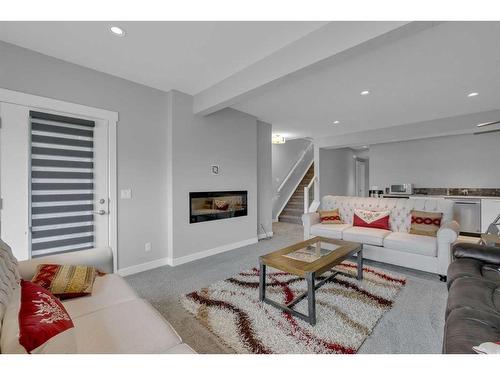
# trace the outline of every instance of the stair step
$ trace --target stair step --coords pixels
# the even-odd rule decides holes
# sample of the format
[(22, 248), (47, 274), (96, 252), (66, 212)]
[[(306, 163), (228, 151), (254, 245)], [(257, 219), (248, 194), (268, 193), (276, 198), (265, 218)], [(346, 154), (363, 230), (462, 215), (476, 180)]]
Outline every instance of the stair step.
[(301, 217), (304, 212), (303, 208), (290, 208), (286, 207), (282, 212), (283, 215), (288, 216), (296, 216)]
[(282, 215), (279, 217), (279, 221), (282, 222), (294, 223), (298, 224), (302, 224), (302, 221), (300, 217), (294, 216)]
[(304, 211), (304, 190), (310, 183), (314, 176), (314, 163), (308, 170), (296, 188), (279, 217), (279, 222), (285, 222), (298, 224), (302, 224), (302, 220), (301, 218)]
[(303, 204), (295, 203), (291, 203), (289, 202), (285, 207), (284, 211), (285, 210), (290, 209), (301, 209), (299, 210), (303, 211)]

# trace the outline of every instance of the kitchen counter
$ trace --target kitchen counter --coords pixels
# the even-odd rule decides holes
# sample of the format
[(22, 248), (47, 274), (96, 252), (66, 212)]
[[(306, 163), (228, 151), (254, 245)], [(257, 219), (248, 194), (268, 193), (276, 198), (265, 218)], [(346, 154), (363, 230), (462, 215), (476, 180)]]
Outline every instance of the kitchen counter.
[(422, 194), (418, 195), (413, 195), (408, 197), (411, 198), (435, 198), (456, 199), (495, 199), (500, 200), (500, 196), (482, 196), (466, 195), (468, 196), (462, 195), (429, 195)]
[(438, 199), (442, 198), (447, 199), (493, 199), (500, 200), (500, 196), (488, 196), (466, 195), (468, 196), (462, 195), (428, 195), (424, 194), (404, 195), (396, 195), (384, 194), (382, 198), (395, 198), (416, 199), (420, 198), (427, 199), (431, 199), (433, 198)]

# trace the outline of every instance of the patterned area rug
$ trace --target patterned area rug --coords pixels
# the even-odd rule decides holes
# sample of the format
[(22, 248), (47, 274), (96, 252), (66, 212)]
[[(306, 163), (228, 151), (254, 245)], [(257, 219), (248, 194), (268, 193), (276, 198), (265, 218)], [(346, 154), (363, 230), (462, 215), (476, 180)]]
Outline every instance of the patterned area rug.
[[(259, 270), (256, 268), (181, 297), (181, 304), (206, 327), (237, 353), (330, 353), (351, 354), (356, 352), (364, 341), (368, 337), (383, 314), (390, 309), (396, 296), (406, 283), (405, 278), (370, 267), (363, 267), (364, 278), (361, 282), (356, 279), (357, 268), (355, 263), (345, 261), (334, 269), (346, 274), (337, 276), (316, 291), (316, 306), (317, 322), (314, 328), (304, 321), (258, 300), (258, 292)], [(306, 283), (304, 279), (268, 268), (266, 297), (284, 303), (291, 301), (299, 294), (306, 290)], [(302, 300), (294, 308), (307, 314), (307, 300)], [(330, 273), (325, 273), (322, 278), (327, 277)]]

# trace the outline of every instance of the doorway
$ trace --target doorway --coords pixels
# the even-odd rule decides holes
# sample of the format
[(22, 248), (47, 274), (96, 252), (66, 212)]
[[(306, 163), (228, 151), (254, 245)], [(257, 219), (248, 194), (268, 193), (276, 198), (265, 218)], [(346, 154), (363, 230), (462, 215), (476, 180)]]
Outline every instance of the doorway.
[(355, 186), (356, 196), (363, 197), (368, 197), (368, 159), (356, 158), (355, 163)]
[(0, 234), (2, 239), (11, 246), (16, 257), (23, 260), (46, 255), (77, 251), (97, 247), (110, 247), (114, 255), (114, 262), (116, 270), (116, 130), (117, 113), (7, 90), (0, 90), (0, 115), (3, 123), (0, 132), (0, 191), (2, 202), (0, 213)]

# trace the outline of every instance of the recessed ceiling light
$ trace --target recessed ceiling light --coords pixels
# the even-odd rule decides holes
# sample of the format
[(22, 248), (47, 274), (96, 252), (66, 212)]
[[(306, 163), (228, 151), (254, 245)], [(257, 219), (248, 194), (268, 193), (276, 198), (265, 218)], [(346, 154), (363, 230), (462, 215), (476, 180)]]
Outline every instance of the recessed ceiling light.
[(365, 96), (370, 94), (370, 91), (366, 90), (365, 90), (361, 92), (360, 95)]
[(467, 95), (469, 98), (472, 97), (478, 96), (480, 94), (477, 92), (472, 92)]
[(117, 26), (111, 26), (110, 29), (111, 32), (117, 36), (123, 36), (125, 35), (125, 31), (121, 28)]
[(332, 123), (336, 125), (337, 123), (338, 125), (340, 121), (336, 120)]
[(361, 147), (364, 149), (367, 149), (368, 147), (369, 146), (365, 145)]

